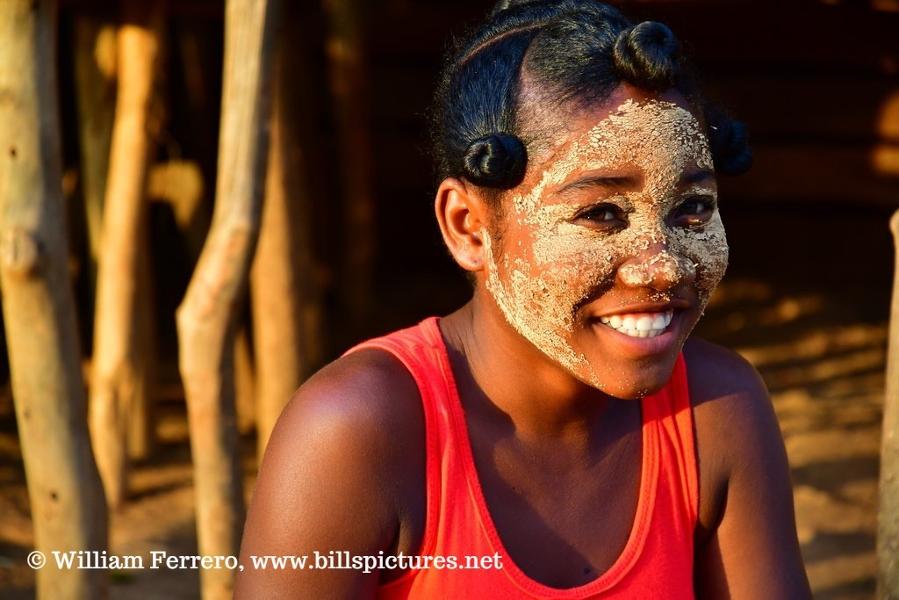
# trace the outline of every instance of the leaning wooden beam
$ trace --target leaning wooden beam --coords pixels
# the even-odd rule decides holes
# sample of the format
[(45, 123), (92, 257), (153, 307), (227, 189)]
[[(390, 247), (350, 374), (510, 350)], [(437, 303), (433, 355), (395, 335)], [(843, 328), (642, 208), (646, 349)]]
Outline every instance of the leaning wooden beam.
[(144, 368), (148, 360), (146, 314), (137, 313), (151, 309), (143, 283), (148, 280), (146, 271), (147, 209), (145, 191), (148, 170), (154, 142), (151, 105), (161, 37), (160, 32), (163, 15), (160, 3), (143, 4), (141, 0), (128, 0), (124, 5), (125, 20), (118, 32), (118, 54), (119, 80), (104, 204), (96, 297), (95, 323), (89, 411), (92, 440), (109, 507), (119, 507), (125, 498), (128, 457), (127, 435), (132, 410), (146, 410), (148, 380)]
[[(235, 317), (244, 292), (257, 238), (267, 143), (266, 122), (272, 44), (273, 0), (227, 0), (225, 16), (225, 52), (216, 197), (212, 225), (184, 299), (176, 314), (179, 343), (179, 366), (186, 394), (194, 471), (199, 553), (203, 555), (237, 555), (244, 514), (235, 417), (233, 355)], [(206, 600), (232, 597), (233, 573), (226, 569), (201, 571), (202, 596)]]
[(33, 519), (36, 546), (47, 558), (46, 566), (37, 571), (37, 597), (43, 599), (105, 598), (107, 574), (102, 570), (56, 569), (51, 551), (105, 551), (107, 530), (102, 488), (89, 443), (74, 302), (67, 267), (67, 243), (61, 183), (62, 176), (60, 130), (56, 77), (57, 6), (54, 0), (6, 0), (0, 3), (0, 149), (0, 285), (12, 380), (12, 388)]
[(883, 425), (880, 482), (879, 526), (877, 546), (879, 561), (878, 599), (899, 600), (899, 210), (893, 214), (890, 225), (894, 241), (896, 261), (889, 332), (889, 345)]

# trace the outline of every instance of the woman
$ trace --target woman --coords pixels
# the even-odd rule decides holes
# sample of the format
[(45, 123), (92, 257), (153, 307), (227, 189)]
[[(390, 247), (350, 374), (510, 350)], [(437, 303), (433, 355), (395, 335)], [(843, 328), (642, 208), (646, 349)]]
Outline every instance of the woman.
[[(742, 127), (703, 103), (668, 27), (651, 21), (633, 25), (612, 8), (589, 0), (502, 2), (449, 60), (437, 98), (435, 141), (442, 178), (435, 200), (436, 217), (449, 252), (474, 281), (473, 299), (455, 313), (361, 345), (311, 378), (283, 412), (263, 462), (243, 541), (237, 597), (384, 598), (807, 598), (810, 594), (798, 549), (787, 460), (771, 403), (757, 372), (735, 353), (688, 336), (726, 268), (728, 249), (716, 202), (716, 173), (741, 173), (751, 162)], [(253, 555), (323, 556), (333, 551), (332, 561), (277, 570), (253, 568)]]

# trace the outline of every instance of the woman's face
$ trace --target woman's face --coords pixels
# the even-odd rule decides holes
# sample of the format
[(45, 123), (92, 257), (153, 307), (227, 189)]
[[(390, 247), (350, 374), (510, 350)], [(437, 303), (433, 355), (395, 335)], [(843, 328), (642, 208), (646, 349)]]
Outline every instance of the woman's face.
[(728, 247), (716, 203), (717, 191), (708, 141), (698, 120), (680, 103), (636, 95), (622, 86), (601, 107), (582, 112), (558, 139), (549, 157), (530, 167), (525, 181), (504, 198), (500, 241), (484, 232), (486, 255), (486, 289), (511, 326), (543, 353), (581, 381), (619, 398), (638, 398), (663, 386), (670, 376), (676, 357), (727, 267)]

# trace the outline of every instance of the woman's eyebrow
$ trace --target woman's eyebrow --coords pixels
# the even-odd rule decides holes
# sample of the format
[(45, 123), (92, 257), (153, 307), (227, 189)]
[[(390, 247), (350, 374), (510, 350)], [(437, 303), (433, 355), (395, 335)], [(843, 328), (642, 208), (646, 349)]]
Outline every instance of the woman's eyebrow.
[(590, 175), (578, 178), (564, 185), (557, 190), (555, 194), (563, 194), (571, 191), (576, 190), (594, 187), (621, 188), (634, 187), (638, 181), (634, 178), (629, 176)]

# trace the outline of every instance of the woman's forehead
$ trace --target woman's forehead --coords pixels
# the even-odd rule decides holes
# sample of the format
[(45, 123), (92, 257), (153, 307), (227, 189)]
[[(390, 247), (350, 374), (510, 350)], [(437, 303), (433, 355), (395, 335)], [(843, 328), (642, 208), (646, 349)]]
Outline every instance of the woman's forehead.
[(629, 99), (610, 111), (591, 127), (588, 120), (580, 132), (574, 132), (566, 150), (561, 153), (561, 159), (551, 166), (553, 170), (562, 171), (578, 168), (584, 163), (590, 163), (595, 168), (603, 166), (618, 167), (626, 163), (632, 163), (643, 168), (659, 166), (658, 162), (675, 161), (679, 164), (691, 161), (711, 160), (707, 139), (701, 125), (692, 113), (678, 104), (662, 100), (640, 101)]
[(607, 171), (609, 175), (631, 173), (652, 187), (674, 185), (682, 179), (686, 171), (713, 171), (713, 164), (707, 137), (701, 124), (691, 112), (678, 103), (666, 100), (654, 99), (640, 100), (629, 97), (618, 105), (600, 108), (572, 123), (565, 140), (537, 169), (537, 179), (532, 188), (522, 194), (523, 205), (533, 203), (545, 193), (557, 190), (581, 173)]

